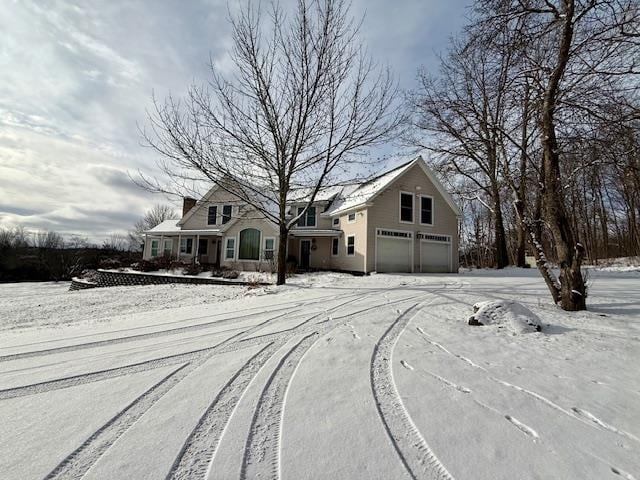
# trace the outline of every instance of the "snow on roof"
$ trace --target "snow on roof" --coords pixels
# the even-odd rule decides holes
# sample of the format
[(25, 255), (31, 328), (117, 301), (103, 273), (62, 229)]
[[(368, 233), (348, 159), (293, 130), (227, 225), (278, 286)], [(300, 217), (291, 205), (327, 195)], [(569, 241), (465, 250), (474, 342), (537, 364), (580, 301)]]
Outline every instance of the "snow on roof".
[[(298, 188), (290, 192), (290, 197), (287, 203), (307, 203), (313, 192), (313, 188)], [(330, 201), (343, 190), (343, 186), (332, 186), (321, 189), (315, 196), (315, 202)]]
[(155, 227), (145, 232), (146, 233), (166, 233), (177, 232), (182, 229), (177, 225), (179, 220), (175, 219), (170, 220), (165, 220)]
[(377, 177), (371, 179), (360, 184), (345, 186), (341, 194), (337, 196), (330, 208), (323, 214), (328, 215), (335, 215), (341, 213), (365, 203), (371, 199), (379, 192), (408, 170), (418, 159), (414, 159), (399, 166)]

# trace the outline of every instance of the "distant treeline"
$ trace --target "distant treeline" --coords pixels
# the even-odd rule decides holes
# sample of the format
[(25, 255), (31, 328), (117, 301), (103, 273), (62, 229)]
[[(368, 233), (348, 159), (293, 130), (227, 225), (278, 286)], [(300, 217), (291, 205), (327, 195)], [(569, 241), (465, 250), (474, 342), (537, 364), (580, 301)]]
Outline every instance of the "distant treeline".
[(20, 227), (13, 229), (0, 229), (0, 282), (43, 281), (54, 281), (69, 280), (87, 270), (99, 268), (116, 268), (129, 265), (140, 260), (141, 256), (140, 252), (125, 251), (122, 243), (110, 241), (105, 241), (102, 246), (90, 245), (87, 239), (75, 236), (66, 240), (60, 234), (50, 231), (30, 234)]

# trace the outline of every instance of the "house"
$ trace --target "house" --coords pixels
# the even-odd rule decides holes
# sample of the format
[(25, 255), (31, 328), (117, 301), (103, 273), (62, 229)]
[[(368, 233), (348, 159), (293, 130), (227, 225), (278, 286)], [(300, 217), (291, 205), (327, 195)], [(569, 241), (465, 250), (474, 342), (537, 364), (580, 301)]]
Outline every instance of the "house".
[[(300, 270), (316, 269), (346, 271), (357, 273), (384, 272), (458, 272), (458, 229), (460, 210), (421, 157), (417, 158), (363, 183), (323, 191), (291, 230), (288, 241), (288, 258), (295, 259)], [(199, 262), (245, 270), (265, 269), (277, 256), (278, 230), (276, 225), (223, 189), (214, 186), (201, 200), (185, 199), (182, 219), (166, 221), (145, 233), (144, 259), (167, 255), (186, 261), (196, 258)], [(293, 216), (302, 212), (307, 203), (302, 200), (289, 205), (289, 214)]]

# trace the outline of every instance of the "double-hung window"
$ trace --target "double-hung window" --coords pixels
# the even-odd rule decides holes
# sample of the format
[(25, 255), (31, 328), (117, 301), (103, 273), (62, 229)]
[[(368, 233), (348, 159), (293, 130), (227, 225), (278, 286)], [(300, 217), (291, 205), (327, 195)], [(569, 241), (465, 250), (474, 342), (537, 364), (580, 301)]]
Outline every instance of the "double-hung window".
[(424, 225), (433, 225), (433, 198), (426, 196), (420, 196), (420, 223)]
[(347, 236), (347, 255), (350, 256), (354, 256), (355, 254), (355, 236), (353, 235), (349, 235), (351, 236)]
[(412, 193), (400, 192), (400, 222), (407, 223), (413, 223), (414, 221), (413, 213), (414, 205), (414, 196)]
[(164, 239), (163, 251), (163, 255), (165, 256), (169, 256), (171, 255), (172, 247), (172, 239)]
[(339, 253), (339, 238), (335, 237), (333, 238), (332, 239), (332, 248), (331, 252), (332, 256), (337, 256)]
[(271, 260), (274, 258), (275, 240), (274, 238), (265, 238), (264, 243), (264, 259), (267, 260)]
[(217, 206), (209, 206), (208, 209), (208, 215), (207, 224), (210, 225), (216, 225), (217, 221)]
[(187, 254), (191, 254), (193, 249), (193, 239), (191, 238), (182, 238), (180, 244), (180, 253)]
[(232, 205), (223, 205), (222, 212), (222, 224), (225, 224), (229, 222), (231, 218), (232, 214)]
[(153, 257), (157, 257), (158, 255), (159, 244), (159, 240), (152, 240), (151, 243), (151, 256)]
[[(298, 220), (297, 227), (316, 227), (316, 207), (309, 207), (304, 215), (301, 216)], [(298, 215), (302, 214), (304, 207), (298, 207)]]
[(234, 260), (235, 258), (235, 238), (233, 237), (228, 237), (227, 239), (226, 237), (225, 250), (225, 260)]

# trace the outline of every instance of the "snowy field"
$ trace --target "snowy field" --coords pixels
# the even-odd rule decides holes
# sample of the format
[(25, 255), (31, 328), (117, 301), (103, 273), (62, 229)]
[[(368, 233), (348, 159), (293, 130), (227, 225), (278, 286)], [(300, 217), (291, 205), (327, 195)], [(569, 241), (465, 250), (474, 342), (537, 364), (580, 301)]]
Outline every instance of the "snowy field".
[[(0, 284), (0, 478), (5, 479), (255, 479), (609, 479), (640, 479), (640, 272), (590, 270), (590, 312), (566, 313), (551, 305), (545, 287), (535, 271), (510, 269), (502, 272), (483, 271), (452, 275), (374, 275), (362, 278), (334, 274), (302, 275), (285, 287), (161, 286), (115, 288), (68, 292), (66, 284)], [(505, 325), (467, 326), (474, 303), (489, 300), (519, 301), (542, 319), (542, 332), (519, 333)]]

